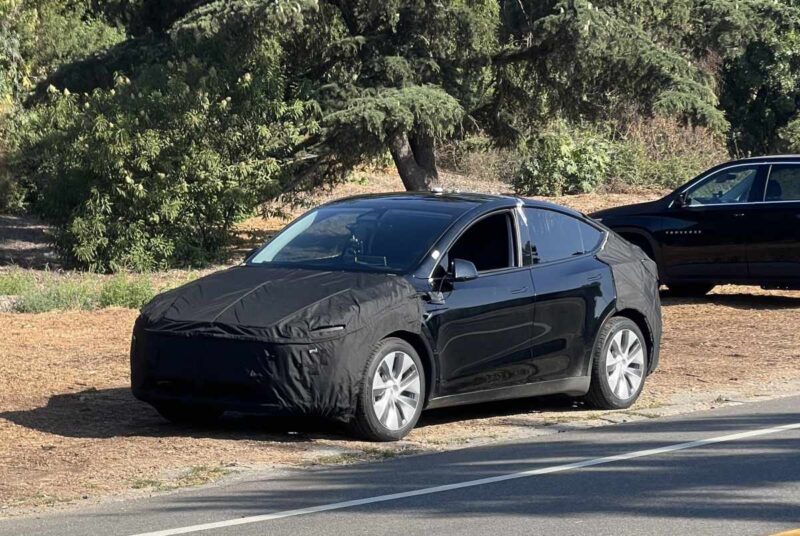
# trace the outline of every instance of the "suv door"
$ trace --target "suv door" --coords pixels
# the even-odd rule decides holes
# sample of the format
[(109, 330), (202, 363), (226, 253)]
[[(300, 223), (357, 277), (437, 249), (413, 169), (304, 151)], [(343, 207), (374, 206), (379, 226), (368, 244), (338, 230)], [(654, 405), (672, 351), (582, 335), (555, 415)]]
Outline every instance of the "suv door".
[(761, 202), (753, 204), (751, 215), (751, 234), (748, 255), (750, 275), (761, 283), (781, 285), (800, 282), (800, 164), (792, 163), (772, 164), (768, 174)]
[(600, 248), (605, 238), (605, 231), (567, 214), (549, 209), (526, 207), (524, 212), (529, 232), (529, 245), (523, 245), (523, 250), (528, 252), (534, 291), (534, 344), (532, 350), (533, 374), (537, 380), (550, 380), (587, 375), (587, 350), (593, 347), (593, 338), (605, 308), (609, 305), (603, 298), (611, 299), (616, 294), (608, 266), (598, 260), (591, 254)]
[[(451, 395), (510, 386), (530, 382), (530, 360), (533, 329), (533, 293), (528, 268), (522, 266), (519, 250), (518, 227), (512, 210), (505, 210), (481, 218), (465, 230), (442, 257), (433, 275), (434, 284), (442, 287), (441, 299), (427, 305), (429, 317), (427, 323), (435, 342), (435, 350), (438, 355), (441, 384), (438, 391), (440, 395)], [(451, 281), (451, 265), (456, 258), (472, 262), (478, 270), (478, 277), (468, 281)]]
[(758, 194), (756, 186), (769, 166), (760, 164), (730, 166), (698, 181), (685, 190), (683, 204), (675, 202), (667, 212), (662, 229), (656, 233), (656, 238), (662, 245), (662, 270), (667, 283), (677, 280), (697, 280), (715, 282), (744, 280), (748, 277), (747, 254), (748, 235), (752, 224), (751, 217), (752, 202)]

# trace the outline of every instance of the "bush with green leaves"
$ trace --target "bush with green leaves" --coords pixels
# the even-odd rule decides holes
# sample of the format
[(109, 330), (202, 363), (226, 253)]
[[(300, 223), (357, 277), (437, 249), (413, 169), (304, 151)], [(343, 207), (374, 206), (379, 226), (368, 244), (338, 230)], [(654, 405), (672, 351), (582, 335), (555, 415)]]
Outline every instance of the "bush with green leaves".
[(611, 144), (602, 136), (590, 131), (572, 130), (561, 124), (529, 140), (524, 149), (523, 156), (520, 161), (517, 175), (513, 178), (513, 186), (516, 192), (526, 195), (554, 196), (590, 192), (605, 181), (611, 159)]
[[(135, 81), (119, 75), (113, 89), (96, 89), (88, 95), (51, 90), (48, 100), (20, 118), (15, 127), (16, 150), (13, 165), (28, 185), (34, 209), (57, 226), (56, 244), (65, 259), (75, 266), (97, 271), (150, 270), (173, 265), (200, 264), (218, 257), (236, 220), (248, 215), (259, 202), (280, 191), (279, 152), (299, 137), (297, 122), (306, 122), (311, 104), (299, 98), (287, 98), (281, 72), (283, 50), (271, 39), (260, 40), (257, 47), (237, 51), (249, 55), (230, 69), (218, 68), (217, 56), (229, 54), (242, 42), (198, 41), (189, 36), (176, 41), (175, 59), (144, 66)], [(185, 51), (206, 52), (199, 58)]]
[(118, 274), (105, 281), (100, 291), (98, 299), (98, 303), (100, 307), (122, 307), (134, 309), (138, 309), (153, 298), (156, 292), (149, 277), (145, 276), (129, 276)]

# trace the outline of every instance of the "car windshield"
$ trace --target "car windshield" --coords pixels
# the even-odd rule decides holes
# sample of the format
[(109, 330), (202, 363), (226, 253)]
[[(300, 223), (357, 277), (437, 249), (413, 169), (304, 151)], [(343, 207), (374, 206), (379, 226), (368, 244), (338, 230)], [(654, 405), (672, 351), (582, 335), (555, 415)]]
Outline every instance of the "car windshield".
[(392, 272), (406, 272), (415, 266), (454, 219), (454, 213), (383, 207), (325, 207), (310, 212), (294, 222), (272, 240), (251, 259), (250, 264), (270, 264), (329, 269), (349, 269)]

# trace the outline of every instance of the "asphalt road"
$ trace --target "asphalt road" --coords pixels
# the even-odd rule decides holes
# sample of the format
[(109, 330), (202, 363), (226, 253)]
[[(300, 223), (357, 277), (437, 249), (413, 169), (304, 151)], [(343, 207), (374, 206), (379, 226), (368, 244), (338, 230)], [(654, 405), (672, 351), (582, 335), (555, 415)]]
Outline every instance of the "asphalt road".
[(177, 534), (223, 535), (418, 534), (687, 534), (764, 535), (800, 527), (800, 396), (685, 415), (551, 435), (534, 440), (336, 468), (290, 472), (275, 478), (242, 482), (143, 500), (115, 502), (88, 509), (0, 522), (0, 535), (70, 535), (171, 536)]

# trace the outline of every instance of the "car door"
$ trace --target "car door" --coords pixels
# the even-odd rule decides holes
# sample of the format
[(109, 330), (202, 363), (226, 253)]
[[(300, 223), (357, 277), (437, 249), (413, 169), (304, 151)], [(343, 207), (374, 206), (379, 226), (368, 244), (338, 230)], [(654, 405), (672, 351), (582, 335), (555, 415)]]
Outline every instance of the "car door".
[(751, 218), (752, 202), (758, 194), (757, 187), (769, 166), (759, 164), (729, 166), (717, 171), (688, 187), (679, 199), (667, 211), (662, 228), (656, 234), (656, 238), (662, 245), (662, 270), (667, 282), (678, 280), (738, 281), (748, 278), (747, 251), (749, 231), (753, 223)]
[(764, 184), (763, 199), (752, 206), (750, 220), (752, 222), (748, 250), (748, 260), (750, 275), (761, 283), (782, 285), (800, 282), (800, 164), (792, 163), (772, 164)]
[(534, 287), (534, 336), (532, 350), (532, 362), (535, 378), (540, 381), (586, 375), (587, 351), (593, 345), (592, 335), (614, 295), (613, 282), (607, 265), (597, 260), (591, 253), (597, 250), (605, 239), (605, 232), (568, 214), (548, 209), (531, 207), (523, 209), (529, 232), (530, 247), (523, 246), (523, 251), (530, 251), (531, 276)]
[[(533, 292), (528, 268), (522, 266), (519, 250), (518, 228), (513, 211), (505, 210), (482, 218), (467, 228), (441, 258), (434, 280), (441, 289), (440, 299), (427, 305), (428, 318), (426, 323), (432, 334), (439, 363), (441, 385), (438, 390), (440, 395), (452, 395), (504, 387), (528, 382), (531, 372), (530, 362), (533, 327)], [(456, 258), (472, 262), (478, 270), (477, 277), (468, 281), (454, 281), (445, 273)]]

